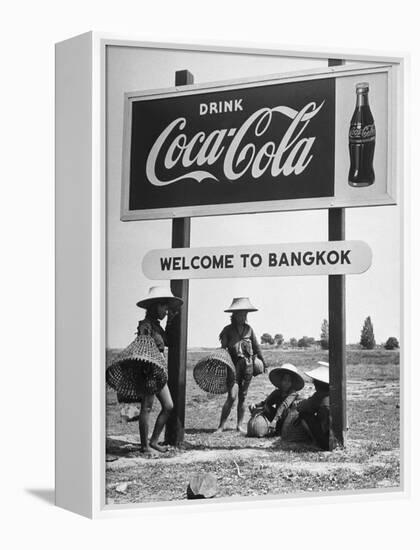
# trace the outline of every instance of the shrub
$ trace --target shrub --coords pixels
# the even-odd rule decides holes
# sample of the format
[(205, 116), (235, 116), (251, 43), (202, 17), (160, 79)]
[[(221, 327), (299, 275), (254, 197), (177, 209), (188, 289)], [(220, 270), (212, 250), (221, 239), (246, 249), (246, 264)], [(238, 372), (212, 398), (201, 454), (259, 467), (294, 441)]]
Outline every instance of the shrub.
[(397, 338), (395, 337), (389, 337), (385, 343), (384, 345), (385, 349), (389, 350), (398, 349), (399, 347), (399, 342)]
[(280, 347), (284, 342), (284, 338), (282, 334), (276, 334), (274, 337), (274, 341), (277, 347)]
[(289, 339), (289, 345), (292, 347), (297, 347), (298, 343), (297, 339), (293, 337)]
[(261, 337), (261, 344), (267, 344), (272, 345), (274, 344), (274, 340), (272, 336), (268, 333), (264, 333)]
[(361, 334), (360, 345), (366, 349), (374, 349), (376, 345), (374, 334), (373, 327), (370, 316), (365, 319)]
[(306, 336), (301, 337), (297, 343), (298, 347), (305, 348), (309, 347), (314, 341), (314, 338), (310, 338)]

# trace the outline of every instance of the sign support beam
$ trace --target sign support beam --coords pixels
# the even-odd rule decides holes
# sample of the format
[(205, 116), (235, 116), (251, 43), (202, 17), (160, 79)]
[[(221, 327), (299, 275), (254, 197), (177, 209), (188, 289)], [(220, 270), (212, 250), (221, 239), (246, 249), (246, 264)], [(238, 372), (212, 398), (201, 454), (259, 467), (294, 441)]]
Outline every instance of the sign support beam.
[[(345, 446), (346, 442), (347, 419), (346, 408), (346, 315), (345, 292), (345, 275), (330, 275), (328, 281), (329, 337), (330, 393), (330, 451), (337, 446)], [(333, 208), (328, 210), (328, 237), (330, 241), (345, 240), (345, 208)], [(336, 59), (328, 59), (328, 66), (342, 65), (344, 60)]]
[[(174, 403), (174, 407), (166, 427), (165, 441), (170, 445), (179, 446), (184, 440), (186, 389), (187, 344), (188, 326), (188, 313), (189, 279), (171, 281), (171, 289), (174, 295), (183, 299), (183, 305), (172, 321), (170, 343), (168, 355), (168, 385)], [(190, 244), (190, 236), (191, 218), (176, 218), (172, 220), (172, 248), (188, 248)], [(180, 86), (193, 84), (194, 79), (192, 74), (187, 70), (180, 70), (175, 73), (175, 85)]]

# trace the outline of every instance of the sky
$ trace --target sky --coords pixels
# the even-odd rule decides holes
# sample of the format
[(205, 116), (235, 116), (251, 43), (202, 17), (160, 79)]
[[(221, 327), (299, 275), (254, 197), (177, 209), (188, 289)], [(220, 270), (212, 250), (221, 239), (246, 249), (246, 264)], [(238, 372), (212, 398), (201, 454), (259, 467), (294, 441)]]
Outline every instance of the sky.
[[(263, 75), (326, 66), (326, 60), (282, 58), (259, 56), (152, 50), (146, 51), (134, 48), (111, 48), (108, 57), (107, 108), (107, 347), (124, 347), (132, 340), (138, 321), (145, 313), (134, 305), (152, 286), (169, 282), (149, 281), (141, 272), (141, 262), (144, 255), (150, 249), (171, 247), (171, 220), (161, 220), (120, 222), (120, 209), (123, 105), (123, 94), (127, 91), (173, 87), (174, 71), (186, 67), (194, 73), (196, 83), (240, 77)], [(304, 335), (319, 338), (322, 320), (328, 317), (328, 281), (326, 276), (297, 276), (286, 277), (190, 280), (188, 343), (189, 347), (209, 347), (218, 345), (218, 334), (229, 321), (229, 314), (223, 312), (236, 296), (248, 296), (258, 310), (247, 318), (259, 337), (263, 332), (284, 334), (285, 339), (298, 338)], [(367, 241), (373, 252), (372, 267), (363, 274), (346, 276), (347, 343), (358, 343), (364, 319), (371, 315), (377, 342), (382, 343), (390, 336), (400, 337), (400, 209), (397, 205), (346, 209), (346, 239)], [(192, 218), (191, 229), (191, 247), (327, 241), (328, 237), (327, 210), (302, 211)]]

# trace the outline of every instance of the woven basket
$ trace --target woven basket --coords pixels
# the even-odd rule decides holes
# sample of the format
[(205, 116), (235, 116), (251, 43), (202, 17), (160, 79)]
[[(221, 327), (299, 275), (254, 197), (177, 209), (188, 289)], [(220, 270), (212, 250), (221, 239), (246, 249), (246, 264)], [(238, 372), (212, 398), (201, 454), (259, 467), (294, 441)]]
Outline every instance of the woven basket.
[(219, 349), (198, 361), (193, 370), (193, 376), (198, 386), (203, 390), (209, 393), (216, 394), (222, 394), (228, 392), (235, 382), (236, 375), (235, 368), (229, 353), (224, 349)]
[(247, 426), (247, 436), (252, 437), (261, 438), (267, 436), (269, 432), (269, 422), (267, 418), (262, 413), (258, 413), (250, 417)]
[(116, 357), (110, 366), (106, 369), (106, 379), (109, 386), (117, 391), (118, 401), (128, 403), (141, 401), (143, 395), (148, 394), (150, 395), (159, 393), (167, 382), (167, 370), (166, 363), (163, 356), (158, 349), (153, 338), (149, 336), (140, 335)]

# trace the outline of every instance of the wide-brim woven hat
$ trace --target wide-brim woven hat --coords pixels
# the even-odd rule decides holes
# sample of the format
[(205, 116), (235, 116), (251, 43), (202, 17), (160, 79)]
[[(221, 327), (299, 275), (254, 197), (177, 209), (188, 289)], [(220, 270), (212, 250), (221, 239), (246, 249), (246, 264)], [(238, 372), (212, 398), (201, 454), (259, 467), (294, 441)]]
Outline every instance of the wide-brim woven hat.
[(147, 394), (152, 395), (160, 392), (168, 381), (167, 370), (165, 359), (160, 351), (159, 351), (153, 338), (145, 335), (140, 335), (115, 357), (111, 364), (107, 369), (106, 374), (106, 380), (110, 387), (117, 391), (119, 401), (124, 402), (137, 402), (141, 400), (142, 395)]
[(193, 370), (193, 377), (199, 387), (206, 392), (214, 394), (222, 394), (228, 392), (235, 382), (236, 374), (235, 368), (230, 355), (227, 350), (221, 348), (199, 360)]
[(329, 384), (329, 364), (325, 362), (319, 362), (317, 363), (321, 365), (320, 366), (311, 371), (305, 371), (305, 373), (308, 377), (326, 384)]
[(149, 288), (148, 294), (143, 298), (135, 304), (139, 307), (144, 308), (150, 307), (149, 306), (154, 303), (168, 303), (169, 306), (182, 305), (183, 301), (181, 298), (174, 296), (169, 288), (161, 286), (154, 286)]
[(305, 384), (304, 380), (294, 365), (289, 363), (285, 363), (280, 367), (271, 370), (269, 374), (269, 378), (273, 385), (280, 388), (281, 381), (283, 377), (287, 372), (291, 377), (294, 390), (297, 391), (301, 390)]
[(259, 311), (256, 307), (252, 305), (248, 297), (239, 297), (233, 299), (232, 303), (228, 308), (223, 311), (227, 312), (244, 311), (250, 312)]

